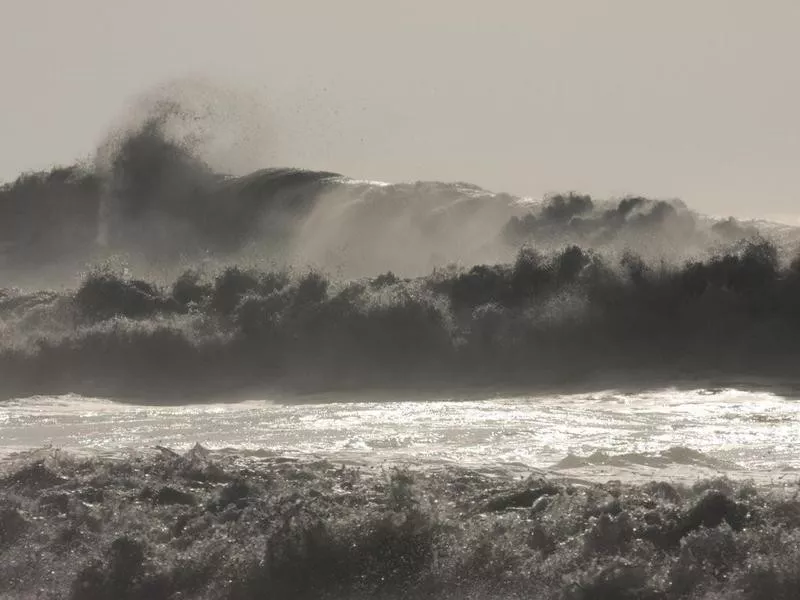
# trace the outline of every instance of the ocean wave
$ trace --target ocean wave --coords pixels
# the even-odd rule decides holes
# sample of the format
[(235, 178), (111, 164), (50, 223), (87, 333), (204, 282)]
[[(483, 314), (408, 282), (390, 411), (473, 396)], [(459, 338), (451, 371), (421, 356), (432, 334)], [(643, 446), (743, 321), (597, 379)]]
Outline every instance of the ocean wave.
[(539, 386), (561, 389), (587, 384), (658, 386), (704, 381), (719, 385), (793, 383), (800, 344), (797, 304), (800, 299), (800, 260), (783, 264), (774, 245), (759, 241), (746, 243), (729, 252), (679, 266), (652, 266), (630, 254), (618, 261), (574, 246), (550, 255), (523, 248), (513, 263), (437, 270), (424, 277), (402, 278), (391, 273), (357, 280), (330, 279), (319, 272), (261, 271), (230, 267), (214, 274), (189, 270), (167, 286), (103, 268), (90, 273), (75, 291), (26, 293), (10, 290), (0, 293), (0, 378), (3, 397), (74, 392), (92, 396), (181, 399), (229, 396), (245, 389), (308, 391), (339, 389), (531, 388)]
[(105, 260), (123, 262), (141, 274), (167, 273), (202, 262), (220, 265), (267, 261), (287, 267), (312, 266), (344, 276), (373, 276), (388, 270), (406, 276), (417, 276), (454, 262), (464, 265), (507, 262), (527, 243), (548, 251), (572, 244), (597, 250), (636, 253), (648, 260), (678, 262), (720, 250), (720, 246), (760, 235), (767, 236), (780, 247), (792, 248), (800, 239), (796, 228), (702, 217), (679, 202), (634, 197), (601, 201), (573, 193), (551, 195), (538, 203), (464, 183), (431, 182), (389, 183), (352, 180), (334, 173), (288, 168), (270, 168), (235, 177), (214, 169), (204, 157), (197, 135), (175, 133), (193, 125), (197, 114), (168, 97), (150, 107), (146, 117), (112, 135), (89, 162), (24, 175), (0, 188), (0, 274), (6, 281), (31, 287), (74, 281), (76, 273)]
[(556, 470), (603, 466), (619, 467), (640, 466), (657, 469), (680, 465), (713, 470), (723, 472), (744, 469), (740, 466), (730, 461), (718, 459), (693, 449), (679, 446), (674, 446), (656, 454), (636, 452), (620, 454), (609, 454), (605, 452), (598, 451), (586, 456), (577, 456), (571, 453), (551, 467)]
[(266, 169), (235, 177), (213, 168), (198, 146), (206, 134), (189, 133), (197, 115), (169, 97), (151, 105), (143, 118), (110, 137), (91, 162), (24, 175), (0, 190), (0, 396), (74, 392), (115, 397), (190, 399), (260, 388), (298, 390), (444, 386), (563, 387), (595, 379), (670, 384), (685, 378), (782, 380), (793, 377), (798, 348), (796, 305), (800, 294), (797, 229), (703, 218), (681, 203), (635, 197), (601, 201), (573, 193), (550, 196), (538, 203), (459, 182), (388, 183), (352, 180), (334, 173), (295, 169)]
[(111, 458), (73, 456), (53, 449), (34, 451), (0, 463), (0, 594), (10, 597), (121, 598), (157, 600), (171, 598), (281, 599), (340, 598), (529, 598), (534, 589), (536, 598), (709, 598), (757, 599), (792, 597), (800, 583), (800, 503), (790, 494), (721, 479), (700, 481), (690, 487), (654, 481), (643, 485), (584, 484), (532, 476), (521, 480), (453, 468), (427, 473), (395, 468), (353, 468), (317, 461), (286, 460), (266, 455), (246, 458), (233, 453), (213, 454), (198, 445), (183, 455), (164, 447)]

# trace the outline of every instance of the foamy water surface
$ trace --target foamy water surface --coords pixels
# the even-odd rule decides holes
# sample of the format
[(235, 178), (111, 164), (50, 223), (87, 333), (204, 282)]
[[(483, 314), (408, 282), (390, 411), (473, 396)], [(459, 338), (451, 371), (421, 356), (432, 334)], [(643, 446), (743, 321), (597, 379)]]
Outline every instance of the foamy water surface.
[(137, 406), (75, 396), (25, 398), (0, 404), (0, 452), (5, 455), (47, 445), (72, 451), (111, 454), (163, 446), (182, 451), (198, 443), (212, 449), (303, 458), (316, 457), (352, 463), (395, 463), (431, 466), (454, 464), (474, 468), (520, 471), (541, 470), (567, 472), (592, 477), (655, 476), (730, 474), (787, 478), (800, 468), (800, 454), (796, 449), (800, 433), (800, 402), (769, 393), (751, 393), (732, 389), (683, 391), (669, 389), (650, 393), (628, 394), (614, 392), (540, 397), (513, 397), (473, 400), (342, 402), (319, 397), (317, 402), (281, 403), (266, 400), (177, 406)]

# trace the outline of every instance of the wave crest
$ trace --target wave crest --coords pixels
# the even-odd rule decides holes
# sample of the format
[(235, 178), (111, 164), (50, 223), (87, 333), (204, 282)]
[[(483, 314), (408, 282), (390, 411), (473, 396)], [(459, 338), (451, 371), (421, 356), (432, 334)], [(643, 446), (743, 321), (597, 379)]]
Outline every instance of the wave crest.
[(435, 271), (425, 277), (401, 278), (393, 274), (343, 282), (316, 272), (268, 271), (230, 267), (212, 276), (190, 270), (166, 286), (102, 269), (89, 274), (75, 292), (29, 294), (7, 290), (0, 298), (0, 323), (4, 333), (0, 350), (3, 396), (74, 392), (117, 397), (159, 395), (216, 395), (253, 387), (291, 389), (394, 387), (552, 386), (562, 388), (594, 382), (653, 385), (708, 380), (731, 384), (762, 381), (795, 382), (795, 361), (800, 352), (796, 306), (800, 300), (800, 262), (781, 264), (775, 247), (764, 241), (749, 243), (735, 251), (679, 266), (652, 267), (630, 254), (617, 261), (574, 246), (550, 255), (523, 249), (514, 263)]
[[(0, 188), (0, 274), (7, 280), (34, 286), (72, 280), (75, 273), (104, 260), (125, 261), (141, 273), (170, 273), (202, 261), (218, 265), (270, 261), (285, 266), (312, 266), (345, 276), (373, 276), (388, 270), (407, 276), (417, 276), (454, 262), (464, 265), (510, 262), (521, 246), (531, 244), (548, 251), (572, 244), (601, 251), (634, 252), (649, 261), (679, 262), (718, 251), (720, 246), (764, 234), (784, 250), (799, 241), (796, 229), (707, 219), (678, 202), (634, 197), (603, 201), (576, 194), (557, 194), (538, 202), (488, 191), (467, 183), (419, 182), (391, 184), (351, 180), (333, 173), (298, 169), (264, 169), (236, 177), (216, 167), (206, 147), (215, 145), (213, 110), (168, 91), (144, 104), (139, 116), (107, 139), (93, 162), (24, 175)], [(235, 133), (245, 139), (247, 132), (240, 126)]]

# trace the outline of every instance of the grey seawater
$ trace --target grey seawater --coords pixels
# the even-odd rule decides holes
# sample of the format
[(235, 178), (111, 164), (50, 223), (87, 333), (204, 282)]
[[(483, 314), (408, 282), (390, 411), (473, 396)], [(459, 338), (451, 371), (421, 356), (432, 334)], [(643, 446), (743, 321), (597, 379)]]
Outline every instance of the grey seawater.
[(198, 443), (209, 449), (253, 456), (281, 456), (301, 458), (323, 458), (349, 464), (401, 464), (430, 469), (450, 465), (515, 474), (529, 474), (534, 471), (594, 479), (687, 479), (723, 475), (776, 481), (800, 476), (800, 455), (795, 451), (800, 429), (800, 402), (773, 394), (732, 389), (686, 391), (667, 389), (648, 393), (626, 394), (612, 391), (540, 397), (501, 397), (475, 401), (443, 398), (435, 401), (398, 397), (391, 401), (336, 401), (320, 396), (301, 403), (280, 403), (261, 398), (242, 402), (175, 406), (133, 405), (73, 395), (23, 398), (0, 404), (0, 456), (46, 447), (110, 456), (165, 446), (180, 452)]

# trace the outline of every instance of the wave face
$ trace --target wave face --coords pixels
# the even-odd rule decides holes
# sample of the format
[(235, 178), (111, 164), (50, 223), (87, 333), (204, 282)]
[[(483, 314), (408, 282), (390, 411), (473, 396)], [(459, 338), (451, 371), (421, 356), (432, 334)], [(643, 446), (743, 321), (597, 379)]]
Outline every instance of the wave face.
[(379, 387), (424, 390), (469, 387), (569, 389), (578, 386), (680, 385), (684, 382), (763, 384), (770, 381), (796, 383), (796, 362), (800, 352), (800, 260), (781, 265), (775, 246), (765, 241), (745, 243), (738, 250), (678, 266), (651, 266), (630, 254), (615, 262), (575, 246), (546, 256), (524, 248), (513, 263), (436, 271), (422, 277), (400, 278), (391, 273), (358, 280), (333, 280), (317, 272), (261, 271), (230, 267), (211, 275), (189, 270), (165, 286), (106, 269), (93, 270), (74, 291), (28, 293), (9, 291), (0, 296), (0, 384), (3, 397), (71, 392), (119, 398), (193, 399), (245, 390), (306, 391)]

